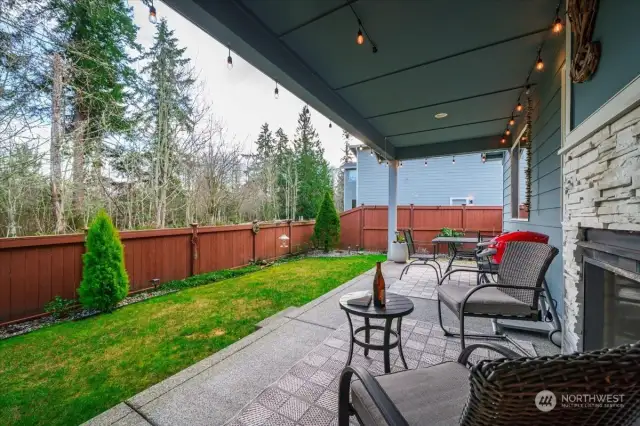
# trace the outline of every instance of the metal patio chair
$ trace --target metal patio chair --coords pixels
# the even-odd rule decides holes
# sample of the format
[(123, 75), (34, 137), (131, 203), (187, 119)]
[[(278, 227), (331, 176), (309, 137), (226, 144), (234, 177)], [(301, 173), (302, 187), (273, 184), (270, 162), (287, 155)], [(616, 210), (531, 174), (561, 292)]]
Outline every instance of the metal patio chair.
[[(403, 269), (399, 279), (401, 280), (403, 276), (408, 270), (412, 266), (416, 264), (421, 265), (425, 265), (433, 268), (436, 273), (437, 280), (439, 281), (442, 274), (441, 266), (437, 261), (437, 255), (436, 244), (430, 243), (421, 243), (421, 245), (426, 245), (431, 246), (433, 250), (432, 254), (426, 253), (419, 253), (416, 251), (415, 242), (413, 238), (412, 230), (408, 229), (402, 230), (407, 245), (410, 261)], [(429, 263), (433, 261), (433, 264)]]
[[(360, 424), (401, 426), (418, 425), (510, 426), (514, 425), (567, 426), (598, 425), (632, 425), (640, 416), (640, 342), (614, 348), (583, 353), (538, 357), (522, 357), (507, 348), (491, 344), (473, 344), (462, 351), (457, 361), (444, 362), (430, 367), (403, 371), (375, 377), (362, 367), (354, 366), (345, 367), (340, 378), (338, 426), (349, 426), (349, 415), (354, 413)], [(621, 404), (587, 407), (564, 402), (563, 396), (583, 397), (589, 395), (622, 395)], [(488, 349), (499, 353), (507, 358), (481, 361), (469, 368), (469, 360), (478, 357), (471, 353), (477, 349)], [(554, 393), (540, 394), (543, 389)], [(358, 380), (351, 381), (353, 374)]]
[[(455, 273), (464, 272), (483, 274), (484, 270), (468, 268), (458, 268), (447, 273), (440, 279), (438, 288), (438, 311), (439, 323), (446, 336), (460, 336), (462, 350), (465, 348), (465, 333), (464, 329), (465, 317), (484, 317), (496, 319), (511, 319), (533, 321), (541, 321), (538, 306), (538, 300), (542, 292), (549, 302), (551, 298), (545, 279), (545, 275), (552, 261), (558, 253), (558, 249), (546, 244), (520, 241), (508, 243), (497, 272), (496, 283), (486, 283), (471, 287), (460, 285), (443, 284), (446, 278)], [(460, 333), (455, 333), (445, 328), (442, 321), (442, 303), (455, 313), (460, 322)], [(473, 334), (474, 337), (506, 339), (526, 353), (516, 342), (505, 334)]]

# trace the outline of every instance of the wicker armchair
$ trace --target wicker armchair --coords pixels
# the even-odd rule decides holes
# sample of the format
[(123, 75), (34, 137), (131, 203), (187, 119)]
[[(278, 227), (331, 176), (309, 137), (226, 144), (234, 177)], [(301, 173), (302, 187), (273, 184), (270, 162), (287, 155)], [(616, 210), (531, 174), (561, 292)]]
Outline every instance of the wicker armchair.
[(418, 253), (416, 250), (415, 243), (411, 229), (406, 229), (402, 231), (407, 245), (410, 261), (403, 269), (399, 279), (401, 280), (403, 276), (408, 270), (412, 266), (417, 263), (419, 264), (428, 266), (434, 269), (438, 282), (442, 273), (441, 265), (437, 262), (436, 251), (436, 245), (431, 243), (427, 243), (433, 248), (433, 254), (425, 253)]
[[(460, 336), (462, 349), (465, 349), (465, 333), (464, 329), (465, 317), (485, 317), (499, 319), (514, 319), (532, 321), (539, 321), (538, 300), (541, 292), (551, 301), (550, 294), (544, 277), (552, 261), (558, 253), (558, 249), (546, 244), (530, 242), (512, 242), (508, 244), (497, 272), (497, 283), (485, 283), (472, 288), (456, 285), (443, 285), (446, 278), (455, 273), (466, 272), (481, 274), (487, 273), (480, 269), (460, 268), (448, 272), (440, 279), (438, 289), (438, 311), (439, 323), (446, 336)], [(442, 303), (455, 313), (460, 322), (460, 332), (456, 333), (445, 328), (442, 321)], [(497, 334), (481, 335), (475, 334), (474, 337), (506, 339), (519, 348), (519, 345), (505, 334)]]
[[(339, 426), (349, 425), (349, 415), (354, 413), (361, 424), (402, 426), (436, 424), (440, 425), (459, 424), (467, 426), (557, 425), (566, 426), (599, 425), (631, 425), (640, 418), (640, 342), (634, 344), (584, 353), (519, 359), (517, 354), (501, 346), (486, 344), (474, 344), (462, 351), (457, 362), (445, 362), (431, 367), (405, 371), (374, 377), (361, 367), (346, 367), (342, 372), (339, 391)], [(480, 348), (495, 350), (507, 358), (481, 361), (468, 370), (468, 361), (473, 351)], [(580, 405), (577, 401), (585, 395), (605, 396), (614, 394), (619, 402), (611, 404)], [(541, 394), (543, 390), (552, 392), (553, 396)], [(359, 380), (350, 381), (354, 373)]]

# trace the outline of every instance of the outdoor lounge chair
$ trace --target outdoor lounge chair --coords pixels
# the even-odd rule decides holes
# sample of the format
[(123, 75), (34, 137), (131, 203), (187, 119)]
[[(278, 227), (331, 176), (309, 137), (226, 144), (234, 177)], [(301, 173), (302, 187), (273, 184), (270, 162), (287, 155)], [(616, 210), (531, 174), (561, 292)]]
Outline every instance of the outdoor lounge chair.
[[(460, 336), (462, 349), (465, 349), (465, 340), (464, 321), (466, 316), (535, 321), (541, 321), (538, 306), (538, 300), (542, 291), (547, 300), (552, 300), (545, 279), (545, 275), (552, 261), (558, 253), (558, 248), (541, 243), (519, 241), (508, 243), (497, 273), (496, 283), (485, 283), (471, 288), (459, 285), (443, 284), (447, 277), (457, 272), (470, 272), (484, 275), (483, 269), (459, 268), (446, 273), (440, 280), (438, 288), (438, 311), (439, 323), (446, 336)], [(460, 332), (456, 333), (444, 328), (441, 309), (442, 303), (454, 312), (460, 323)], [(495, 338), (507, 339), (526, 353), (519, 345), (505, 334), (478, 335), (474, 333), (474, 337)]]
[[(360, 424), (401, 426), (412, 425), (464, 425), (468, 426), (557, 425), (567, 426), (598, 425), (630, 425), (640, 417), (640, 342), (634, 344), (584, 353), (528, 358), (522, 358), (505, 347), (489, 344), (473, 344), (462, 351), (457, 361), (444, 362), (430, 367), (410, 370), (374, 377), (365, 368), (354, 366), (345, 367), (340, 378), (339, 391), (339, 426), (349, 426), (349, 414), (355, 414)], [(498, 352), (507, 358), (480, 361), (468, 370), (468, 362), (475, 349), (487, 349)], [(591, 406), (576, 401), (587, 401), (586, 395), (617, 397), (618, 404)], [(350, 381), (354, 373), (358, 380)]]
[(442, 271), (440, 264), (437, 262), (436, 245), (431, 243), (426, 243), (431, 246), (433, 250), (432, 254), (426, 253), (419, 253), (416, 251), (415, 242), (413, 238), (412, 232), (409, 228), (402, 231), (407, 245), (410, 262), (403, 268), (399, 279), (401, 280), (403, 275), (407, 272), (409, 268), (415, 264), (424, 265), (433, 268), (436, 273), (436, 278), (439, 282)]

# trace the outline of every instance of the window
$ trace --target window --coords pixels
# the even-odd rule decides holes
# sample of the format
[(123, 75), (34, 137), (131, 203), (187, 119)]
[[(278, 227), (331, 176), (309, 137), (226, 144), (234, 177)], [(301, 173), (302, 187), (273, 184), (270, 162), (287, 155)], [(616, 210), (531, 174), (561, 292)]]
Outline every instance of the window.
[(347, 173), (347, 178), (348, 182), (355, 182), (357, 177), (356, 170), (348, 170)]
[(473, 205), (473, 197), (451, 197), (450, 200), (450, 205), (452, 206), (465, 205)]
[(526, 179), (527, 157), (527, 150), (520, 146), (520, 137), (526, 129), (526, 126), (519, 137), (518, 135), (517, 141), (512, 148), (510, 161), (511, 171), (511, 215), (512, 219), (524, 220), (528, 220), (528, 212), (526, 206)]
[(351, 208), (356, 208), (356, 203), (357, 203), (356, 199), (352, 199), (352, 204)]

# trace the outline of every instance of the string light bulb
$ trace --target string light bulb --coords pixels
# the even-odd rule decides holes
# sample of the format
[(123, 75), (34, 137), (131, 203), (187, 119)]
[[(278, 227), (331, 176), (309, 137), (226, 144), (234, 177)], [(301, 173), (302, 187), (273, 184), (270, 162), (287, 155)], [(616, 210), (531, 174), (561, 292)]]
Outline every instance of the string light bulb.
[(481, 156), (481, 160), (483, 164), (484, 163), (486, 162), (486, 154), (483, 153)]
[(515, 119), (513, 117), (513, 115), (509, 121), (509, 126), (513, 126), (515, 123)]
[(544, 68), (544, 63), (540, 55), (539, 55), (537, 60), (536, 63), (535, 67), (537, 71), (542, 71)]
[(233, 60), (231, 54), (230, 46), (228, 46), (228, 52), (227, 63), (227, 67), (230, 71), (233, 67)]
[(276, 85), (274, 91), (274, 97), (275, 99), (279, 99), (279, 92), (278, 83), (276, 80)]
[(511, 131), (508, 129), (505, 130), (505, 135), (508, 136), (511, 134)]
[(330, 120), (329, 124), (329, 128), (332, 128), (332, 123)]
[(454, 155), (452, 159), (452, 164), (455, 165), (456, 164), (455, 157)]
[(501, 145), (502, 144), (506, 143), (506, 138), (503, 136), (501, 139), (500, 143), (501, 141)]
[(428, 160), (426, 157), (424, 161), (424, 166), (427, 167), (428, 165)]
[(519, 101), (516, 107), (516, 111), (520, 112), (523, 111), (523, 106)]
[(403, 167), (403, 163), (401, 160), (399, 163), (399, 167), (402, 168)]
[(372, 148), (370, 151), (370, 156), (373, 156), (374, 154), (374, 152)]
[(562, 19), (558, 16), (557, 16), (554, 22), (552, 30), (554, 33), (559, 34), (563, 29), (563, 23)]
[(149, 14), (148, 19), (151, 24), (157, 24), (157, 14), (156, 9), (153, 4), (152, 2), (151, 5), (149, 7)]
[(356, 41), (358, 45), (363, 45), (364, 43), (364, 36), (361, 28), (359, 28), (357, 34)]

